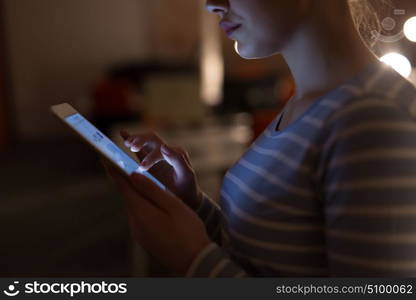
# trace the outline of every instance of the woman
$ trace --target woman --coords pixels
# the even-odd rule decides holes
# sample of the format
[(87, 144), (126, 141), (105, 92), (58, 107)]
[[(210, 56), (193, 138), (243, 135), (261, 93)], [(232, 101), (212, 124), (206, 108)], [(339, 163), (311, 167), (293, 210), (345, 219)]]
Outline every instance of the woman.
[(142, 159), (143, 169), (149, 169), (162, 160), (172, 167), (158, 175), (173, 193), (163, 191), (139, 173), (126, 179), (114, 171), (110, 171), (127, 200), (131, 228), (137, 241), (158, 259), (180, 275), (192, 277), (297, 276), (416, 276), (416, 126), (414, 119), (416, 112), (416, 93), (412, 85), (391, 69), (380, 64), (360, 38), (354, 20), (365, 20), (366, 2), (362, 0), (349, 1), (313, 0), (272, 1), (266, 0), (209, 0), (206, 5), (209, 11), (221, 17), (220, 25), (231, 39), (235, 40), (237, 53), (245, 58), (261, 58), (280, 53), (286, 60), (296, 81), (296, 95), (289, 101), (282, 114), (277, 117), (237, 163), (225, 175), (219, 207), (209, 200), (199, 188), (187, 155), (182, 150), (168, 146), (156, 135), (131, 135), (122, 133), (128, 147)]

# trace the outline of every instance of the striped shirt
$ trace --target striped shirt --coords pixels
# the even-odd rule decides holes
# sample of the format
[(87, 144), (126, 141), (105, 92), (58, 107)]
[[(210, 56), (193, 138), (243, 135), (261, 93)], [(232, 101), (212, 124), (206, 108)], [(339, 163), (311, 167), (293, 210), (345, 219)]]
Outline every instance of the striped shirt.
[(196, 211), (205, 224), (212, 243), (200, 252), (188, 270), (186, 277), (299, 277), (311, 277), (342, 276), (347, 277), (388, 276), (411, 277), (416, 275), (416, 93), (413, 85), (390, 68), (382, 64), (375, 64), (326, 95), (316, 100), (297, 120), (281, 131), (276, 131), (277, 117), (241, 158), (225, 175), (219, 205), (206, 197)]

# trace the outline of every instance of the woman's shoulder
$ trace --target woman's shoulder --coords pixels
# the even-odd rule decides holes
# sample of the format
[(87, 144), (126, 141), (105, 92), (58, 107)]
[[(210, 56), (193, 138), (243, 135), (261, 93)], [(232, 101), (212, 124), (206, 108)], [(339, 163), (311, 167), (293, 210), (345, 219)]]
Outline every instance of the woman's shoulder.
[(326, 126), (335, 129), (338, 127), (350, 127), (377, 121), (379, 125), (386, 124), (390, 122), (416, 122), (416, 90), (415, 86), (392, 69), (385, 67), (379, 67), (375, 73), (362, 78), (354, 84), (346, 85), (339, 90), (344, 90), (344, 96), (337, 104), (331, 112), (326, 115), (325, 120)]

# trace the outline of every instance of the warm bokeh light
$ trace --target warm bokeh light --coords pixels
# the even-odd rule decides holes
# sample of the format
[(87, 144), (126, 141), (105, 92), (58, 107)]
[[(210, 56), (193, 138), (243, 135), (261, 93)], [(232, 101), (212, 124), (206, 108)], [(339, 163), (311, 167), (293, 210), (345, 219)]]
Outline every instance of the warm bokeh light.
[(393, 52), (385, 55), (380, 58), (381, 61), (386, 64), (389, 65), (404, 77), (408, 78), (411, 75), (412, 71), (412, 67), (410, 61), (404, 56), (398, 53)]
[(214, 30), (212, 29), (218, 27), (216, 17), (208, 14), (209, 13), (203, 12), (201, 20), (201, 55), (200, 59), (201, 73), (201, 96), (204, 103), (210, 106), (218, 105), (222, 99), (222, 94), (224, 75), (224, 65), (222, 51), (221, 36), (218, 29)]
[(416, 16), (414, 16), (407, 20), (405, 24), (404, 25), (404, 33), (407, 38), (408, 39), (413, 42), (416, 42)]

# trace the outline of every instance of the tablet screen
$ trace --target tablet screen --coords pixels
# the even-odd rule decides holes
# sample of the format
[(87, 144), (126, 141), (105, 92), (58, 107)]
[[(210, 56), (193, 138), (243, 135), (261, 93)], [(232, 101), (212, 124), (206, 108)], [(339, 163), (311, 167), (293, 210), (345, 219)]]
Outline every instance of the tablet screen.
[(128, 174), (130, 175), (135, 172), (138, 172), (144, 175), (160, 186), (163, 190), (166, 187), (161, 183), (153, 176), (149, 172), (140, 172), (138, 163), (134, 160), (115, 144), (108, 138), (86, 119), (79, 113), (66, 117), (65, 120), (70, 126), (84, 137), (88, 141), (92, 144), (96, 146), (106, 157), (110, 159), (121, 168)]

